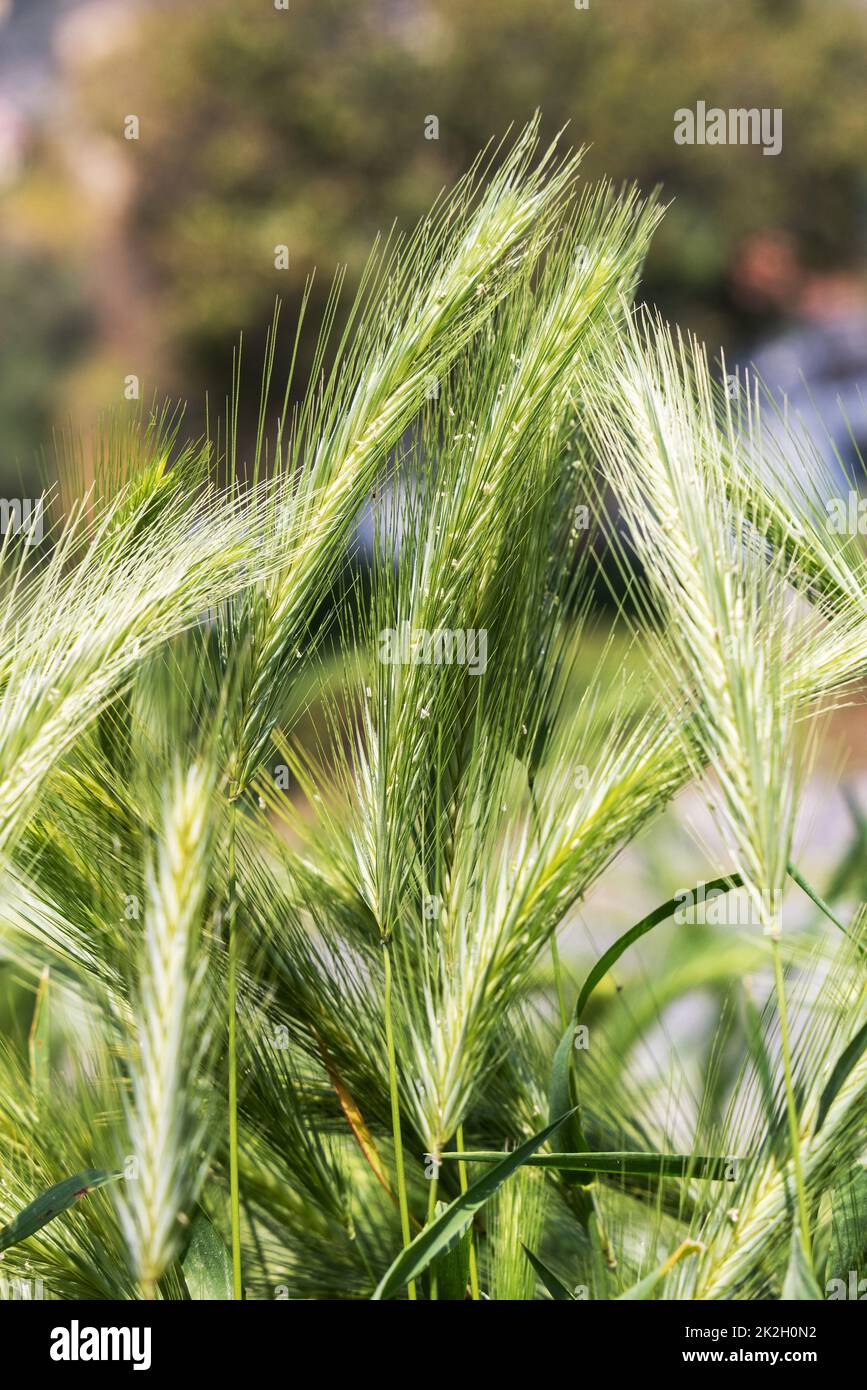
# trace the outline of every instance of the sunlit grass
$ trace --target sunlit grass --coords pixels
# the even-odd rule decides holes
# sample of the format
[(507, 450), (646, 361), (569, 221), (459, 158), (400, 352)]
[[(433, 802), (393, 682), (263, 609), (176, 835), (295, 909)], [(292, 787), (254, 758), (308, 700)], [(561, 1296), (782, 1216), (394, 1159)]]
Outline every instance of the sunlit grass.
[[(789, 930), (800, 816), (816, 712), (853, 692), (867, 665), (864, 556), (825, 527), (817, 500), (764, 466), (758, 397), (736, 418), (702, 354), (629, 308), (660, 209), (634, 192), (578, 184), (579, 159), (538, 153), (532, 128), (450, 194), (411, 238), (376, 251), (344, 339), (334, 340), (330, 305), (310, 382), (274, 385), (269, 336), (257, 439), (245, 455), (232, 395), (228, 422), (203, 443), (184, 446), (171, 415), (106, 434), (94, 460), (73, 452), (43, 553), (6, 542), (0, 555), (0, 950), (15, 972), (17, 1010), (40, 982), (39, 1052), (11, 1034), (0, 1054), (0, 1217), (19, 1221), (0, 1236), (8, 1276), (44, 1278), (48, 1297), (177, 1298), (208, 1287), (201, 1232), (219, 1253), (213, 1291), (254, 1298), (747, 1298), (788, 1296), (794, 1276), (815, 1295), (863, 1254), (864, 961), (861, 919)], [(739, 883), (750, 918), (685, 926), (676, 905), (640, 902), (629, 864), (661, 842), (672, 799), (690, 787), (715, 830), (713, 873), (697, 849), (685, 890), (703, 876)], [(372, 510), (375, 550), (363, 575), (347, 562), (361, 508)], [(620, 561), (603, 607), (587, 520)], [(426, 659), (384, 660), (384, 633), (406, 631)], [(691, 1050), (671, 1040), (671, 1011), (696, 1000)], [(592, 921), (603, 889), (633, 931), (613, 942), (610, 921)], [(76, 1204), (67, 1179), (88, 1173), (118, 1177)]]

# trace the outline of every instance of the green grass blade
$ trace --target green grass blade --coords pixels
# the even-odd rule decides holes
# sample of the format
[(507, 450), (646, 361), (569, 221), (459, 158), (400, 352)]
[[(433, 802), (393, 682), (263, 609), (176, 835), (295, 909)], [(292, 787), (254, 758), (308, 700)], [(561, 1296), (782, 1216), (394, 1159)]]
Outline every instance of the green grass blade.
[[(459, 1241), (441, 1256), (431, 1267), (431, 1272), (436, 1275), (438, 1301), (465, 1301), (469, 1279), (470, 1251), (470, 1232), (466, 1231)], [(437, 1215), (444, 1210), (447, 1204), (438, 1203)]]
[(781, 1118), (777, 1111), (771, 1065), (762, 1029), (761, 1015), (748, 988), (745, 984), (743, 997), (745, 1033), (754, 1068), (761, 1087), (762, 1101), (774, 1153), (781, 1165), (785, 1163), (785, 1146), (782, 1130)]
[[(566, 1029), (556, 1049), (552, 1066), (549, 1099), (549, 1116), (562, 1115), (572, 1111), (571, 1117), (562, 1124), (557, 1132), (555, 1142), (574, 1151), (582, 1151), (587, 1147), (580, 1120), (580, 1115), (576, 1110), (576, 1098), (573, 1079), (573, 1043), (575, 1034), (576, 1020), (572, 1020)], [(591, 1177), (588, 1173), (583, 1181), (588, 1183)], [(581, 1182), (580, 1176), (574, 1181)]]
[[(614, 942), (590, 971), (579, 994), (574, 1011), (574, 1020), (577, 1024), (590, 997), (596, 987), (628, 947), (663, 921), (672, 916), (682, 904), (682, 894), (678, 894), (648, 914)], [(721, 877), (705, 884), (703, 890), (706, 898), (719, 891), (728, 891), (742, 886), (742, 876), (735, 874)]]
[(73, 1206), (76, 1201), (95, 1189), (122, 1176), (120, 1172), (88, 1169), (63, 1180), (42, 1194), (20, 1212), (0, 1232), (0, 1253), (30, 1237), (56, 1217)]
[[(852, 933), (836, 915), (829, 905), (800, 873), (793, 863), (789, 862), (787, 868), (790, 876), (793, 880), (806, 894), (820, 911), (851, 940), (856, 940)], [(864, 947), (857, 943), (860, 954), (864, 954)]]
[[(712, 1156), (611, 1151), (603, 1152), (554, 1153), (531, 1156), (524, 1160), (528, 1165), (555, 1169), (561, 1171), (586, 1171), (592, 1174), (619, 1175), (637, 1177), (691, 1178), (718, 1181), (735, 1181), (737, 1159), (724, 1156)], [(495, 1163), (503, 1156), (496, 1151), (468, 1151), (463, 1153), (442, 1153), (441, 1159), (483, 1163)]]
[(50, 972), (47, 965), (42, 972), (37, 992), (28, 1043), (32, 1089), (36, 1097), (47, 1095), (50, 1082), (50, 1010), (49, 1006)]
[(493, 1169), (475, 1181), (430, 1224), (424, 1228), (396, 1258), (384, 1276), (373, 1295), (373, 1300), (383, 1300), (392, 1297), (409, 1281), (418, 1277), (436, 1257), (448, 1250), (467, 1230), (475, 1213), (483, 1207), (514, 1171), (528, 1160), (563, 1120), (561, 1116), (557, 1121), (546, 1126), (529, 1140), (507, 1155), (499, 1153), (492, 1156)]
[(841, 1054), (821, 1095), (819, 1104), (814, 1132), (818, 1132), (824, 1121), (833, 1102), (851, 1071), (867, 1046), (867, 1023), (865, 1023), (852, 1039)]
[(544, 1286), (555, 1301), (576, 1301), (573, 1294), (558, 1276), (531, 1250), (522, 1241), (522, 1247), (530, 1263)]
[(182, 1262), (183, 1273), (191, 1299), (195, 1301), (230, 1301), (233, 1297), (232, 1263), (226, 1245), (213, 1225), (203, 1212), (199, 1211), (194, 1218), (189, 1245)]
[[(620, 936), (595, 964), (587, 976), (577, 998), (572, 1019), (557, 1047), (552, 1067), (550, 1087), (549, 1115), (562, 1114), (575, 1107), (576, 1098), (572, 1090), (572, 1061), (574, 1034), (587, 1003), (595, 988), (628, 948), (657, 925), (671, 917), (681, 904), (682, 895), (678, 894), (649, 913), (625, 933)], [(741, 886), (742, 878), (737, 874), (720, 877), (703, 886), (705, 895), (710, 895), (717, 891), (726, 891)], [(585, 1144), (578, 1120), (574, 1119), (561, 1131), (561, 1141), (568, 1140), (576, 1151)]]
[(805, 1247), (800, 1229), (796, 1224), (792, 1233), (789, 1260), (781, 1297), (785, 1301), (822, 1301), (823, 1297), (816, 1280), (811, 1261)]
[(813, 1270), (820, 1289), (826, 1288), (828, 1274), (828, 1263), (830, 1259), (835, 1230), (834, 1223), (834, 1202), (830, 1193), (826, 1192), (821, 1196), (812, 1234), (811, 1242)]

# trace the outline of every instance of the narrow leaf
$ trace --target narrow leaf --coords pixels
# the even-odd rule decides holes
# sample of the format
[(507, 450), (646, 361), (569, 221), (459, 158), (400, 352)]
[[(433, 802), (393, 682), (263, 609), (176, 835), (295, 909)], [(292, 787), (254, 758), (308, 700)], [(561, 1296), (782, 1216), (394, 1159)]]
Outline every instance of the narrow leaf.
[[(573, 1045), (576, 1024), (574, 1020), (568, 1025), (557, 1047), (552, 1066), (549, 1100), (549, 1117), (571, 1113), (556, 1132), (556, 1144), (575, 1151), (581, 1151), (587, 1147), (576, 1106), (576, 1096), (573, 1089)], [(590, 1181), (590, 1175), (586, 1174), (585, 1181)]]
[(744, 981), (743, 995), (745, 1028), (748, 1044), (760, 1085), (771, 1147), (781, 1167), (786, 1162), (787, 1142), (785, 1134), (786, 1124), (785, 1115), (779, 1112), (776, 1104), (773, 1075), (763, 1032), (761, 1015), (753, 999), (748, 981)]
[(522, 1241), (522, 1247), (528, 1259), (540, 1280), (555, 1301), (576, 1301), (573, 1294), (558, 1276), (531, 1250)]
[[(720, 1181), (735, 1181), (738, 1160), (733, 1157), (610, 1151), (606, 1152), (553, 1153), (528, 1157), (525, 1161), (528, 1165), (567, 1171), (587, 1171), (593, 1174), (610, 1174), (641, 1177), (693, 1178)], [(442, 1153), (442, 1160), (460, 1160), (477, 1163), (495, 1163), (503, 1156), (496, 1151), (469, 1151), (461, 1153)]]
[[(590, 971), (579, 994), (574, 1011), (575, 1024), (579, 1022), (584, 1009), (596, 986), (623, 954), (628, 947), (674, 913), (682, 904), (683, 895), (679, 894), (655, 909), (617, 939)], [(724, 876), (705, 884), (703, 890), (706, 898), (719, 891), (728, 891), (742, 886), (742, 879), (739, 874)]]
[[(465, 1301), (469, 1274), (471, 1233), (468, 1229), (461, 1238), (431, 1265), (431, 1274), (435, 1273), (437, 1282), (437, 1296), (439, 1301)], [(439, 1203), (437, 1209), (438, 1216), (447, 1204)]]
[(230, 1301), (233, 1296), (231, 1260), (226, 1245), (212, 1223), (202, 1211), (198, 1211), (193, 1221), (189, 1244), (182, 1262), (183, 1273), (191, 1299), (195, 1301)]
[[(802, 889), (815, 905), (841, 932), (852, 940), (856, 940), (852, 933), (836, 915), (829, 905), (800, 873), (794, 864), (789, 862), (787, 866), (788, 873), (795, 883)], [(856, 943), (861, 954), (865, 954), (864, 948), (860, 943)]]
[[(574, 1035), (588, 1001), (596, 987), (629, 946), (674, 914), (682, 902), (682, 894), (678, 894), (652, 911), (616, 940), (591, 969), (579, 993), (571, 1020), (558, 1045), (553, 1062), (549, 1098), (549, 1115), (562, 1114), (575, 1106), (576, 1098), (572, 1090), (573, 1046)], [(720, 877), (704, 885), (705, 895), (737, 888), (743, 883), (739, 874)], [(574, 1119), (569, 1126), (564, 1126), (557, 1139), (562, 1143), (567, 1141), (575, 1150), (585, 1147), (586, 1142)]]
[(815, 1228), (811, 1235), (812, 1262), (817, 1282), (821, 1290), (826, 1286), (829, 1261), (834, 1234), (834, 1205), (831, 1193), (826, 1191), (820, 1198)]
[(841, 1054), (821, 1095), (814, 1132), (818, 1132), (822, 1125), (834, 1100), (842, 1087), (846, 1079), (867, 1046), (867, 1022), (860, 1028)]
[(49, 1189), (17, 1214), (10, 1223), (0, 1231), (0, 1253), (31, 1236), (91, 1191), (122, 1176), (120, 1172), (88, 1169), (63, 1180)]
[(46, 1095), (49, 1089), (50, 1075), (50, 1024), (49, 1001), (50, 975), (49, 967), (47, 965), (42, 972), (36, 996), (28, 1043), (32, 1090), (37, 1097)]
[(790, 1249), (789, 1261), (781, 1298), (786, 1301), (822, 1301), (822, 1295), (815, 1277), (810, 1259), (805, 1249), (800, 1229), (796, 1226), (793, 1231)]
[[(493, 1196), (511, 1174), (524, 1164), (566, 1117), (559, 1117), (554, 1123), (546, 1126), (529, 1140), (511, 1153), (494, 1155), (495, 1167), (475, 1181), (432, 1222), (428, 1225), (398, 1255), (384, 1276), (373, 1295), (373, 1300), (383, 1300), (391, 1297), (408, 1282), (418, 1277), (436, 1257), (449, 1249), (467, 1230), (475, 1213)], [(464, 1155), (443, 1154), (441, 1158), (468, 1157)]]

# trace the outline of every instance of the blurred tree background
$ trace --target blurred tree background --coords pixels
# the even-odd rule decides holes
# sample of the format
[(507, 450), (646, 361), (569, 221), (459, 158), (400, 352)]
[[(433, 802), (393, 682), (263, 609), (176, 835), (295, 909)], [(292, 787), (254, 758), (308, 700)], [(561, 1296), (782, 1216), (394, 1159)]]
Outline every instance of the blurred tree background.
[[(547, 134), (568, 123), (567, 140), (589, 146), (585, 173), (661, 187), (671, 207), (647, 265), (643, 296), (715, 345), (741, 352), (801, 311), (804, 276), (833, 274), (859, 284), (865, 257), (867, 110), (862, 95), (867, 59), (867, 7), (851, 0), (590, 0), (586, 10), (569, 0), (296, 0), (279, 10), (272, 0), (71, 0), (6, 0), (0, 44), (21, 43), (26, 21), (46, 53), (35, 96), (21, 102), (20, 62), (0, 64), (0, 168), (3, 214), (0, 236), (0, 410), (5, 476), (28, 464), (53, 423), (70, 414), (83, 424), (121, 397), (127, 374), (140, 375), (143, 394), (187, 398), (190, 428), (200, 428), (206, 391), (218, 408), (229, 383), (232, 344), (245, 332), (251, 373), (258, 373), (262, 338), (277, 295), (285, 301), (284, 337), (308, 276), (317, 268), (313, 307), (323, 304), (336, 264), (347, 263), (349, 287), (356, 281), (374, 236), (395, 221), (407, 228), (489, 139), (541, 108)], [(783, 152), (770, 158), (758, 147), (675, 146), (673, 111), (700, 100), (712, 105), (783, 108)], [(123, 138), (128, 115), (139, 118), (138, 140)], [(288, 246), (288, 269), (274, 268), (277, 245)], [(431, 115), (438, 120), (438, 139), (429, 139)]]

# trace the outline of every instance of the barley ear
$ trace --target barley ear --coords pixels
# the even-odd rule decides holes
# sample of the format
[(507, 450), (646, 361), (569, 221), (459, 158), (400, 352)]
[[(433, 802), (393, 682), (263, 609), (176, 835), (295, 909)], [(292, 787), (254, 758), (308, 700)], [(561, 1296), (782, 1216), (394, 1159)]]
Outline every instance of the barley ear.
[(203, 1135), (200, 1099), (196, 1081), (207, 1040), (204, 962), (196, 952), (212, 842), (211, 797), (213, 777), (204, 765), (196, 763), (177, 776), (167, 796), (160, 845), (147, 870), (147, 902), (134, 1021), (135, 1042), (127, 1116), (129, 1143), (127, 1174), (119, 1210), (133, 1268), (146, 1294), (150, 1292), (177, 1251), (183, 1220), (196, 1195), (202, 1169), (198, 1155)]

